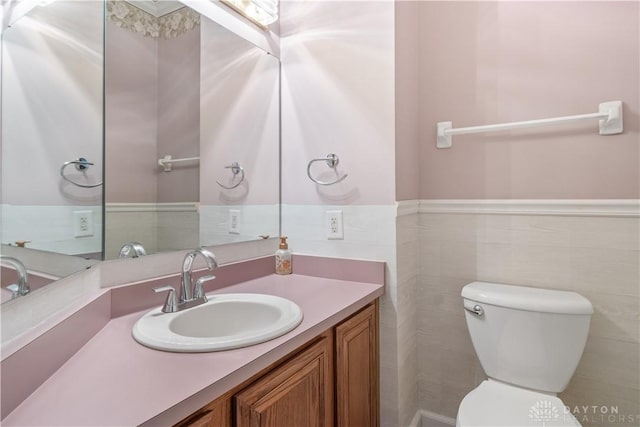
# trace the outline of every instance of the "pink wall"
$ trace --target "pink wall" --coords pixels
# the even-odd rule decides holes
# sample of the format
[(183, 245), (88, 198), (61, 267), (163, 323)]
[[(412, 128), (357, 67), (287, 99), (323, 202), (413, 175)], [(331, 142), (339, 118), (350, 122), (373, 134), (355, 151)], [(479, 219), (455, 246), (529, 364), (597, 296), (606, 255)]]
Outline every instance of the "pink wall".
[[(516, 198), (529, 199), (638, 198), (640, 190), (639, 121), (639, 2), (420, 2), (420, 99), (421, 107), (420, 197), (424, 199), (449, 199)], [(615, 136), (599, 136), (596, 123), (582, 123), (557, 127), (486, 134), (455, 136), (453, 149), (439, 150), (435, 147), (436, 122), (450, 120), (458, 127), (596, 112), (599, 102), (623, 100), (625, 133)], [(407, 181), (412, 170), (399, 168), (397, 172), (399, 182)], [(399, 191), (399, 199), (412, 197), (412, 193)]]
[[(394, 71), (394, 2), (319, 1), (315, 2), (281, 2), (282, 113), (282, 184), (283, 204), (355, 204), (362, 205), (391, 204), (395, 202)], [(348, 173), (347, 179), (336, 185), (324, 187), (314, 184), (307, 176), (306, 168), (310, 159), (323, 157), (332, 152), (340, 156), (339, 174)], [(326, 164), (316, 163), (313, 167), (314, 175), (324, 180), (334, 180), (337, 176), (327, 168)]]
[(199, 195), (199, 164), (175, 164), (172, 172), (166, 173), (157, 165), (158, 159), (168, 154), (174, 158), (195, 157), (199, 154), (200, 34), (197, 28), (170, 39), (147, 37), (119, 27), (107, 20), (106, 99), (106, 142), (107, 202), (197, 202)]
[(107, 202), (145, 202), (149, 203), (157, 201), (157, 176), (158, 90), (158, 41), (121, 28), (107, 20), (106, 29), (105, 93), (106, 107), (105, 161), (106, 181), (105, 189)]
[(420, 2), (408, 1), (397, 1), (395, 6), (395, 90), (396, 122), (395, 126), (396, 148), (395, 152), (396, 182), (396, 200), (414, 200), (420, 198), (419, 183), (418, 179), (420, 167), (419, 163), (420, 143), (419, 125), (420, 121), (420, 99), (418, 91), (420, 86), (420, 40), (418, 36), (420, 29)]
[[(170, 155), (174, 158), (186, 158), (199, 156), (200, 132), (200, 32), (198, 28), (169, 39), (160, 38), (158, 44), (158, 135), (157, 150), (158, 158)], [(176, 164), (171, 172), (165, 174), (160, 167), (155, 169), (158, 180), (158, 202), (193, 202), (199, 200), (199, 164), (191, 162), (187, 164)]]
[[(201, 182), (200, 203), (210, 205), (245, 204), (277, 204), (279, 200), (279, 107), (278, 60), (212, 21), (203, 20), (201, 27), (202, 35), (200, 113), (200, 125), (201, 143), (200, 148), (201, 164), (206, 164), (207, 168), (201, 168), (200, 175)], [(224, 167), (238, 161), (245, 171), (245, 181), (235, 189), (225, 190), (216, 184), (216, 179), (230, 187), (232, 171)]]

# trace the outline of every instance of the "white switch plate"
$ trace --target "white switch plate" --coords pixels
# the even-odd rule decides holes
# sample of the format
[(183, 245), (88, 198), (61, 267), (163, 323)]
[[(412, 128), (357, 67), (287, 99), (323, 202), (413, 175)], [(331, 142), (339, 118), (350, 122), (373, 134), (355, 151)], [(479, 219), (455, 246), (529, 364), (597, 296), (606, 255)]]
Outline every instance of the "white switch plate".
[(229, 225), (228, 232), (231, 234), (240, 234), (240, 210), (232, 209), (230, 210), (229, 211)]
[(73, 211), (73, 231), (74, 237), (84, 237), (93, 236), (93, 211)]
[(328, 240), (340, 240), (344, 238), (343, 223), (343, 212), (340, 210), (335, 210), (331, 211), (326, 211), (326, 232)]

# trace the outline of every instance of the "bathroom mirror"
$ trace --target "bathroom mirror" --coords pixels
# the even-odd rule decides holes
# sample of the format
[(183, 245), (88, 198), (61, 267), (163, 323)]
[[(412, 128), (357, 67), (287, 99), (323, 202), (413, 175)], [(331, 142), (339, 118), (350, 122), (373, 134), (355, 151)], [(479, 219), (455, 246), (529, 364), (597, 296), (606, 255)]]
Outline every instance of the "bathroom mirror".
[[(99, 2), (61, 1), (35, 4), (21, 17), (14, 15), (14, 22), (2, 32), (2, 174), (1, 255), (17, 259), (26, 266), (32, 290), (89, 266), (102, 258), (103, 142), (103, 83), (103, 8)], [(16, 282), (14, 265), (2, 262), (2, 289)], [(2, 291), (3, 302), (7, 293)]]
[[(176, 1), (89, 2), (56, 0), (36, 6), (2, 33), (2, 253), (12, 257), (60, 260), (60, 254), (72, 258), (71, 267), (55, 273), (36, 270), (54, 280), (104, 259), (115, 258), (125, 242), (141, 242), (147, 254), (278, 236), (279, 230), (279, 59)], [(158, 165), (168, 155), (175, 162)], [(25, 248), (14, 247), (24, 241)]]
[(122, 245), (130, 240), (141, 243), (147, 254), (152, 253), (273, 237), (279, 233), (279, 60), (266, 52), (179, 2), (107, 1), (105, 90), (106, 108), (106, 176), (105, 255), (107, 259), (117, 257)]

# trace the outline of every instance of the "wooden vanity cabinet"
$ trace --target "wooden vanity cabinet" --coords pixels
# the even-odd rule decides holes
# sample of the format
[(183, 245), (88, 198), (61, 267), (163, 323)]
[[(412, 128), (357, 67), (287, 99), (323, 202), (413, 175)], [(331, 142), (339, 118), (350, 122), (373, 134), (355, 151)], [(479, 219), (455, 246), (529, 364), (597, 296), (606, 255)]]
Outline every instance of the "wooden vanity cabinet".
[(288, 426), (329, 427), (333, 425), (333, 334), (329, 331), (312, 345), (241, 391), (234, 396), (236, 427), (284, 427)]
[(336, 356), (335, 362), (336, 382), (336, 427), (379, 426), (379, 399), (378, 328), (377, 304), (371, 304), (335, 328)]
[(206, 406), (179, 423), (175, 427), (377, 427), (379, 422), (378, 303), (375, 301), (340, 324), (317, 337), (293, 352), (286, 358)]
[(232, 401), (230, 395), (227, 394), (217, 399), (180, 422), (174, 427), (232, 427), (231, 408)]

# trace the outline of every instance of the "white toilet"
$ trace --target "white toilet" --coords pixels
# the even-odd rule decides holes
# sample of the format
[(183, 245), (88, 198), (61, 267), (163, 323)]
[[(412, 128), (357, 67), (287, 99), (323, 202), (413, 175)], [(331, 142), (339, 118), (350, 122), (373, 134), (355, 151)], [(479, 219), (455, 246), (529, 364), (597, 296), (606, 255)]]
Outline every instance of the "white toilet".
[(580, 426), (579, 422), (565, 408), (565, 404), (555, 395), (565, 389), (577, 366), (585, 346), (591, 315), (593, 311), (591, 303), (581, 295), (571, 292), (480, 282), (473, 282), (463, 287), (462, 294), (467, 324), (475, 350), (488, 378), (464, 397), (459, 408), (456, 423), (457, 427), (484, 426), (507, 426), (511, 427), (528, 426), (548, 427), (557, 426)]

